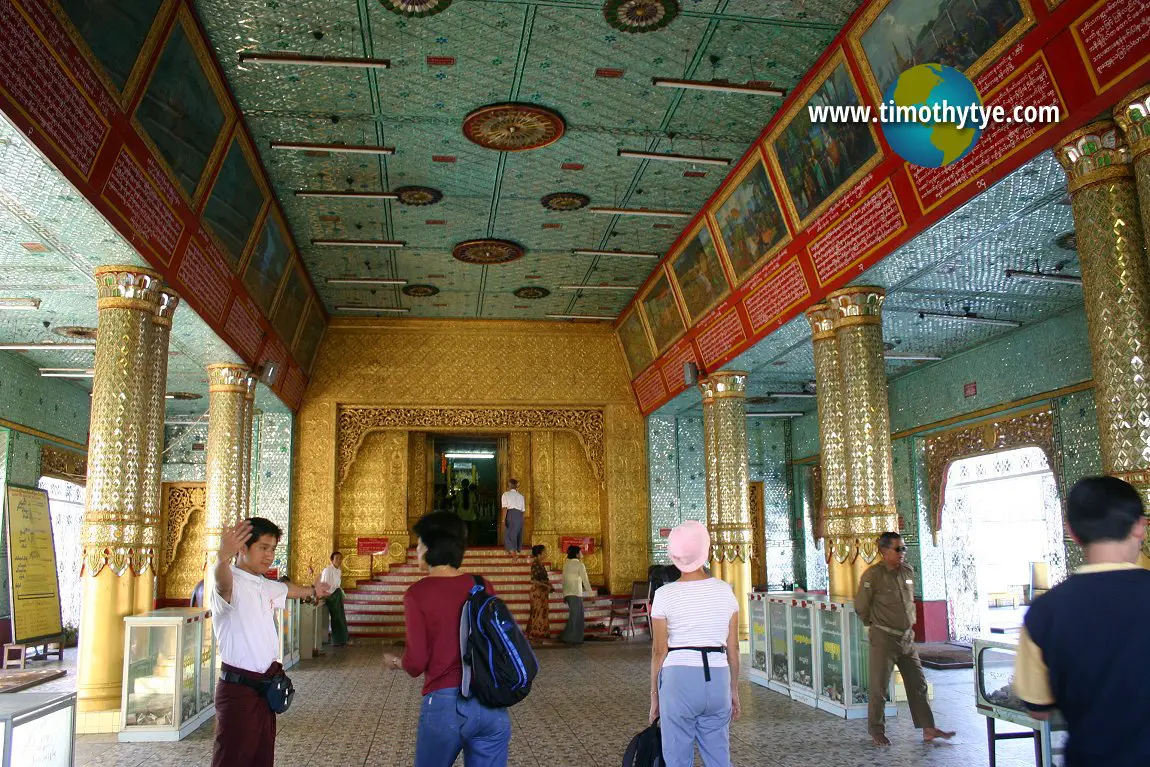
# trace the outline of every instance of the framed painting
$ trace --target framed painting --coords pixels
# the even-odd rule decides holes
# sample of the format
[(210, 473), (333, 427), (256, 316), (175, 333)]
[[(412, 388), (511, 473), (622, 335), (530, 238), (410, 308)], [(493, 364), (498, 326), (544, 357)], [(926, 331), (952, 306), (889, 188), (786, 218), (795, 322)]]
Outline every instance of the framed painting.
[(619, 327), (617, 332), (631, 375), (632, 379), (649, 366), (654, 359), (653, 350), (639, 311), (634, 307), (624, 318)]
[(686, 310), (689, 323), (695, 323), (730, 292), (730, 286), (725, 275), (711, 231), (705, 217), (702, 217), (669, 261), (678, 291)]
[(272, 206), (266, 215), (256, 243), (243, 274), (242, 282), (253, 300), (259, 306), (266, 316), (270, 316), (272, 307), (281, 280), (291, 259), (291, 252), (284, 223), (280, 219), (277, 211)]
[(871, 93), (877, 101), (905, 70), (920, 64), (937, 63), (953, 67), (973, 78), (1016, 42), (1035, 22), (1028, 0), (878, 0), (867, 9), (849, 35), (850, 44), (860, 63)]
[(271, 320), (272, 325), (284, 343), (285, 347), (291, 348), (310, 296), (308, 282), (301, 265), (296, 261), (288, 270), (288, 274), (275, 305)]
[(294, 349), (294, 355), (297, 362), (303, 367), (304, 371), (310, 374), (312, 368), (326, 328), (326, 321), (318, 298), (313, 296), (304, 320), (300, 328)]
[(720, 252), (736, 285), (740, 284), (786, 245), (792, 239), (761, 154), (756, 151), (735, 174), (710, 211), (718, 241)]
[(659, 355), (685, 332), (685, 326), (677, 304), (675, 295), (666, 271), (660, 268), (658, 277), (645, 292), (639, 301), (656, 350)]
[(822, 212), (844, 191), (877, 165), (881, 159), (874, 127), (868, 123), (815, 123), (811, 121), (808, 107), (824, 105), (852, 106), (860, 103), (858, 88), (850, 72), (844, 53), (840, 47), (808, 86), (799, 94), (780, 122), (780, 127), (768, 142), (768, 150), (778, 177), (783, 179), (786, 189), (785, 199), (794, 217), (802, 228)]
[(237, 130), (208, 196), (201, 216), (216, 239), (233, 272), (237, 270), (253, 237), (255, 226), (270, 196), (267, 192), (257, 171), (258, 163), (248, 141), (241, 131)]
[(194, 206), (203, 194), (207, 182), (205, 170), (217, 162), (225, 147), (227, 129), (234, 117), (226, 91), (215, 68), (212, 56), (195, 33), (195, 24), (187, 8), (182, 6), (148, 80), (134, 114), (134, 124), (166, 164), (167, 169), (177, 186)]
[(133, 94), (141, 79), (148, 59), (158, 43), (164, 24), (156, 24), (157, 17), (168, 18), (169, 9), (177, 0), (135, 0), (131, 3), (120, 0), (50, 0), (59, 16), (66, 18), (70, 23), (73, 41), (110, 87), (113, 92), (121, 97), (121, 104)]

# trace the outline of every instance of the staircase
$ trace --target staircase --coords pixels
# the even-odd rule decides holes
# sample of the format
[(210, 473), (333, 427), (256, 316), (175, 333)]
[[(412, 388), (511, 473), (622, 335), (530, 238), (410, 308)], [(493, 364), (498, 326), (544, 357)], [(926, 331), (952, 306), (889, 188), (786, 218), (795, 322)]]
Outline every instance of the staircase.
[[(409, 549), (406, 562), (393, 566), (387, 574), (377, 576), (345, 592), (345, 609), (351, 637), (399, 640), (404, 638), (403, 596), (409, 585), (426, 576), (416, 561), (414, 549)], [(515, 557), (501, 548), (472, 548), (467, 550), (462, 568), (465, 573), (482, 575), (492, 584), (498, 595), (507, 605), (522, 629), (526, 631), (530, 612), (531, 560), (529, 556)], [(606, 636), (611, 608), (611, 597), (596, 597), (585, 599), (585, 634), (589, 636)], [(567, 623), (568, 611), (561, 592), (562, 577), (560, 572), (548, 570), (554, 590), (550, 598), (550, 621), (552, 638), (557, 638)], [(646, 625), (636, 628), (646, 634)]]

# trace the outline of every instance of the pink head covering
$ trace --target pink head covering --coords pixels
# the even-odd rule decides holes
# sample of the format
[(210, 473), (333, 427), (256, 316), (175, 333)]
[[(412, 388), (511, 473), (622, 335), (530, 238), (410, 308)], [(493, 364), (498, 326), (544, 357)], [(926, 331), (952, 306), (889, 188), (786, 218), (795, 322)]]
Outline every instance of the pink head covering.
[(710, 537), (707, 528), (701, 523), (697, 521), (687, 521), (672, 529), (669, 535), (667, 549), (671, 560), (681, 572), (693, 572), (703, 567), (710, 560)]

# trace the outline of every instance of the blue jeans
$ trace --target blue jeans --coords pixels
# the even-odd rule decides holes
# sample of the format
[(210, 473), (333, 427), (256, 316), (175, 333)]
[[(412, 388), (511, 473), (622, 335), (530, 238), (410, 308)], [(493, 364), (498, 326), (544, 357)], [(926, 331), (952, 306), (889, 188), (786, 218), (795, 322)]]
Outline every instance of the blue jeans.
[(461, 699), (458, 689), (441, 689), (424, 696), (418, 726), (414, 767), (450, 767), (462, 750), (466, 767), (506, 767), (511, 737), (511, 722), (507, 710), (487, 708), (476, 699)]
[(711, 667), (711, 681), (706, 682), (703, 667), (679, 666), (663, 666), (658, 677), (658, 692), (663, 756), (666, 767), (691, 767), (695, 762), (694, 750), (697, 745), (705, 767), (731, 767), (729, 736), (729, 725), (732, 714), (732, 702), (729, 667)]

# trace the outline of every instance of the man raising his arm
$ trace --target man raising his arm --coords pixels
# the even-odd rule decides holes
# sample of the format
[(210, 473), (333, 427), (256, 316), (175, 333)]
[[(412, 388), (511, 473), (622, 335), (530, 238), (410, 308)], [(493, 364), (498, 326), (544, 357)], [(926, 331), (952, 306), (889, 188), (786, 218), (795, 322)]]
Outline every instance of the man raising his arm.
[(272, 521), (256, 516), (223, 531), (215, 572), (215, 587), (209, 599), (222, 669), (215, 696), (216, 725), (212, 767), (273, 767), (276, 717), (261, 690), (269, 680), (283, 671), (278, 658), (281, 639), (275, 625), (274, 610), (284, 608), (287, 598), (325, 597), (331, 592), (326, 584), (305, 587), (271, 580), (264, 576), (272, 564), (282, 532)]

